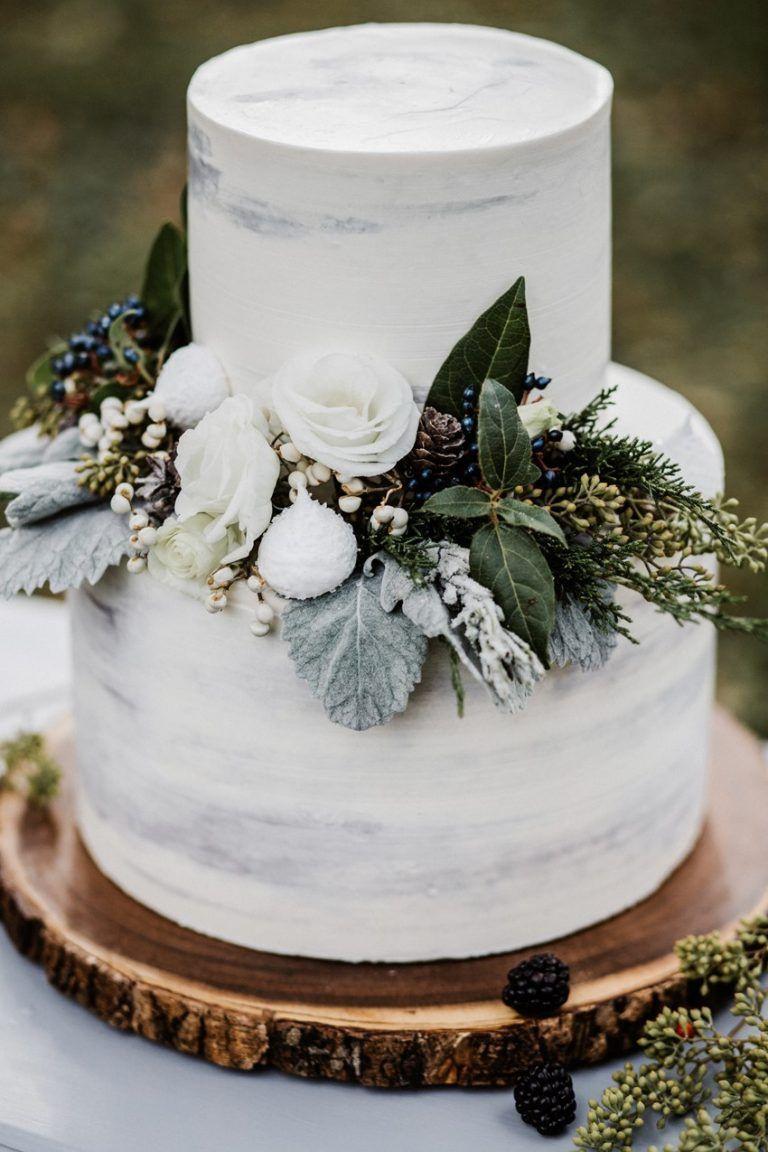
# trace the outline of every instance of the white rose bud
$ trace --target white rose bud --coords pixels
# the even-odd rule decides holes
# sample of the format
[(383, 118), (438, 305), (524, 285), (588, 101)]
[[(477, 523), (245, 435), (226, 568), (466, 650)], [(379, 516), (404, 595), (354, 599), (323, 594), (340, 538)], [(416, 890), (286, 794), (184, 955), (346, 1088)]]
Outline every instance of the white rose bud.
[(233, 527), (239, 532), (241, 543), (220, 558), (224, 564), (247, 556), (258, 537), (264, 532), (272, 516), (272, 496), (280, 471), (279, 459), (266, 438), (268, 430), (263, 416), (250, 398), (243, 394), (227, 398), (215, 411), (207, 414), (194, 429), (186, 431), (180, 438), (175, 463), (182, 486), (174, 508), (181, 523), (203, 512), (212, 519), (204, 533), (210, 544), (217, 544)]
[(291, 441), (304, 455), (334, 471), (353, 477), (376, 475), (388, 471), (412, 449), (420, 417), (409, 383), (397, 369), (377, 357), (362, 354), (332, 353), (322, 355), (303, 353), (284, 364), (271, 380), (273, 405)]
[(535, 402), (522, 405), (517, 408), (521, 421), (529, 436), (532, 439), (553, 428), (559, 428), (562, 423), (562, 417), (559, 411), (550, 401), (542, 399)]

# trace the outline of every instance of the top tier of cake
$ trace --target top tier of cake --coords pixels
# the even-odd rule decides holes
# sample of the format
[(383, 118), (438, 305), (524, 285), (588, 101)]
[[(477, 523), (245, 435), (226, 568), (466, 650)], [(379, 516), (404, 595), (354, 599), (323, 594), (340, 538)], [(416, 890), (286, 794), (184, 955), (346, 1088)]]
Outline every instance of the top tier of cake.
[(446, 353), (475, 317), (522, 273), (527, 277), (535, 369), (554, 378), (561, 406), (574, 407), (598, 388), (610, 355), (610, 75), (598, 65), (551, 43), (508, 32), (461, 25), (392, 24), (351, 27), (283, 37), (235, 49), (202, 65), (189, 86), (190, 164), (190, 272), (194, 336), (218, 352), (236, 388), (252, 388), (291, 354), (313, 347), (378, 353), (403, 370), (421, 399)]

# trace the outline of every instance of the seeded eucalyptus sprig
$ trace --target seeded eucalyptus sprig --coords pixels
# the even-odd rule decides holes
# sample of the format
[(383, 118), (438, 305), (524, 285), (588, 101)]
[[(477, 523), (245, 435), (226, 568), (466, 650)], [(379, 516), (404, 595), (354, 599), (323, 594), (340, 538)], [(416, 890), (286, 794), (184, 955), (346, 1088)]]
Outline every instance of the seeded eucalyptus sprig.
[(0, 789), (24, 790), (31, 801), (41, 805), (48, 803), (58, 792), (61, 774), (58, 764), (46, 751), (43, 738), (39, 733), (26, 732), (20, 734), (15, 738), (0, 742), (0, 765), (3, 771), (0, 777)]
[(595, 1152), (631, 1152), (638, 1134), (653, 1117), (661, 1131), (671, 1119), (686, 1119), (678, 1144), (664, 1147), (673, 1152), (764, 1152), (768, 1146), (768, 1019), (766, 1015), (766, 992), (760, 984), (768, 962), (768, 917), (743, 922), (733, 939), (723, 939), (719, 933), (684, 939), (675, 948), (683, 976), (701, 983), (703, 992), (716, 983), (734, 987), (732, 1012), (737, 1024), (726, 1033), (718, 1028), (709, 1009), (665, 1009), (646, 1026), (641, 1043), (646, 1059), (638, 1068), (628, 1063), (614, 1078), (599, 1101), (590, 1101), (587, 1123), (578, 1129), (574, 1142), (575, 1148)]

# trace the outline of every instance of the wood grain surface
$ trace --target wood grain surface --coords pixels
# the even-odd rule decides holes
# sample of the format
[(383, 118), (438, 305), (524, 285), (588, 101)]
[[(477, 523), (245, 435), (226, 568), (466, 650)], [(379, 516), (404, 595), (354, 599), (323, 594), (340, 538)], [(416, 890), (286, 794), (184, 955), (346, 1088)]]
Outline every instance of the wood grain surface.
[(690, 1001), (697, 995), (678, 975), (671, 946), (681, 935), (731, 928), (740, 917), (768, 906), (768, 784), (760, 747), (736, 722), (721, 712), (715, 718), (710, 818), (696, 850), (655, 896), (616, 918), (548, 945), (572, 967), (572, 995), (560, 1014), (541, 1020), (521, 1019), (498, 999), (508, 968), (533, 950), (461, 961), (396, 965), (348, 964), (280, 956), (241, 948), (184, 930), (131, 900), (98, 872), (76, 835), (71, 798), (72, 741), (67, 727), (50, 734), (50, 746), (66, 767), (64, 795), (46, 812), (35, 810), (11, 792), (0, 801), (0, 876), (4, 925), (19, 951), (43, 965), (50, 983), (111, 1024), (227, 1067), (247, 1069), (270, 1065), (291, 1073), (389, 1087), (455, 1084), (482, 1086), (512, 1084), (520, 1070), (544, 1054), (571, 1064), (592, 1063), (631, 1048), (644, 1021), (666, 1003)]

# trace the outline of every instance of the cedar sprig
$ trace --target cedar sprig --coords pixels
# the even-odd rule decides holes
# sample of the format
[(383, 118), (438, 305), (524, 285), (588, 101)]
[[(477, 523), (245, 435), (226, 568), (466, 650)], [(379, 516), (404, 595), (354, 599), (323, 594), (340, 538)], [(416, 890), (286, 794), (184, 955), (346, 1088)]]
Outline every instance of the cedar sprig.
[(719, 933), (683, 939), (676, 947), (682, 975), (701, 984), (703, 992), (716, 983), (734, 986), (733, 1014), (737, 1023), (728, 1033), (719, 1030), (709, 1009), (666, 1008), (646, 1026), (640, 1042), (646, 1061), (637, 1068), (630, 1064), (617, 1073), (599, 1101), (590, 1101), (586, 1124), (578, 1129), (574, 1142), (576, 1148), (596, 1152), (631, 1152), (636, 1136), (652, 1116), (661, 1130), (670, 1120), (686, 1118), (677, 1144), (664, 1147), (673, 1152), (761, 1152), (768, 1148), (768, 1020), (765, 1015), (766, 993), (760, 982), (768, 962), (768, 918), (761, 917), (743, 922), (733, 939), (724, 940)]
[(23, 790), (33, 803), (45, 805), (57, 795), (60, 785), (61, 771), (57, 763), (46, 750), (43, 737), (39, 733), (24, 732), (13, 738), (0, 743), (0, 764), (3, 770), (0, 780), (0, 788), (7, 790)]

